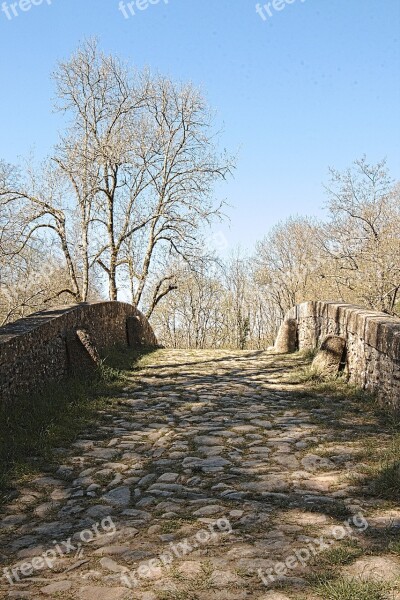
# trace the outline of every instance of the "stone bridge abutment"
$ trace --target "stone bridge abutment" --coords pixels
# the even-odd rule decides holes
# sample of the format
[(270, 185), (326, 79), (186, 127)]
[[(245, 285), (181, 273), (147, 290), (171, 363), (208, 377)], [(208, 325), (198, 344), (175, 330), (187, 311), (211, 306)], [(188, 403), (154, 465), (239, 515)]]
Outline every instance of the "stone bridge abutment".
[(0, 328), (0, 401), (8, 401), (19, 395), (30, 393), (41, 388), (44, 384), (61, 380), (69, 374), (89, 366), (99, 360), (99, 353), (114, 346), (151, 347), (157, 345), (157, 340), (150, 325), (141, 312), (132, 305), (119, 302), (97, 302), (80, 304), (67, 307), (55, 308), (35, 314)]
[(384, 313), (370, 311), (357, 306), (328, 302), (316, 302), (312, 301), (300, 304), (292, 308), (287, 314), (279, 332), (275, 347), (278, 352), (320, 348), (328, 336), (337, 336), (345, 339), (345, 368), (350, 382), (376, 394), (380, 401), (395, 408), (400, 407), (400, 319), (391, 317)]

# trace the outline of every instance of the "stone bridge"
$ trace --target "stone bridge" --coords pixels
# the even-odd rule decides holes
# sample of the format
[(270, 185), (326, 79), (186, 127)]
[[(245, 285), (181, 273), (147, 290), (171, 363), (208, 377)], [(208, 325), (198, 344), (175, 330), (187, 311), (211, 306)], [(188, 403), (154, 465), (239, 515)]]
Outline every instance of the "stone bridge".
[[(30, 393), (43, 383), (61, 379), (100, 360), (100, 353), (112, 345), (157, 347), (157, 341), (151, 327), (144, 316), (133, 306), (118, 302), (100, 302), (76, 305), (37, 313), (0, 329), (0, 391), (2, 400), (8, 400), (23, 393)], [(286, 316), (278, 336), (275, 348), (278, 352), (286, 353), (306, 349), (312, 350), (320, 347), (328, 336), (340, 337), (343, 341), (343, 364), (350, 382), (377, 395), (378, 399), (389, 406), (398, 407), (400, 400), (400, 320), (381, 313), (371, 312), (356, 306), (335, 303), (317, 302), (307, 302), (292, 308)]]
[(320, 347), (328, 337), (342, 338), (343, 344), (343, 367), (346, 372), (349, 382), (375, 394), (382, 403), (398, 409), (400, 402), (400, 319), (389, 316), (383, 313), (369, 311), (357, 306), (329, 302), (306, 302), (292, 308), (286, 316), (278, 336), (276, 346), (278, 351), (312, 350)]
[(25, 393), (29, 394), (47, 382), (58, 381), (80, 369), (90, 368), (91, 364), (99, 360), (99, 353), (113, 346), (149, 347), (157, 345), (157, 340), (146, 318), (133, 305), (117, 302), (96, 302), (57, 308), (37, 313), (0, 328), (0, 392), (2, 400), (6, 401)]
[[(259, 351), (196, 350), (158, 350), (146, 356), (128, 378), (123, 388), (99, 415), (98, 426), (86, 430), (70, 448), (58, 448), (55, 457), (36, 474), (22, 479), (5, 503), (0, 518), (0, 598), (103, 600), (368, 600), (399, 599), (399, 548), (400, 512), (397, 498), (381, 487), (379, 472), (374, 470), (378, 444), (382, 455), (391, 444), (393, 431), (367, 401), (360, 406), (359, 394), (339, 394), (334, 384), (315, 389), (302, 382), (301, 372), (310, 362), (300, 353), (282, 355)], [(135, 339), (139, 343), (156, 341), (139, 314), (125, 306), (112, 308), (120, 342)], [(323, 335), (322, 316), (300, 307), (287, 317), (296, 320), (296, 330), (302, 345), (303, 317), (310, 320), (310, 330), (318, 319), (318, 335)], [(67, 310), (66, 316), (76, 344), (76, 331), (86, 331), (93, 344), (97, 339), (88, 321)], [(57, 330), (58, 348), (64, 348), (68, 331), (44, 317), (48, 338)], [(99, 326), (96, 315), (111, 308), (99, 304), (94, 311), (85, 308)], [(126, 318), (136, 318), (134, 332), (127, 333)], [(33, 329), (29, 331), (31, 342), (35, 337)]]

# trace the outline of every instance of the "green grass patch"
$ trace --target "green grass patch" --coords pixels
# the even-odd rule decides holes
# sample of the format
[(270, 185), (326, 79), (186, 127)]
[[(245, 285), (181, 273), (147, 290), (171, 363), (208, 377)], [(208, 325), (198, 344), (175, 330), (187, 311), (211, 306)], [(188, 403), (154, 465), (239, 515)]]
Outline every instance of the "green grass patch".
[(317, 562), (323, 566), (341, 566), (350, 564), (364, 553), (363, 549), (356, 544), (348, 543), (349, 544), (334, 547), (318, 555)]
[(359, 401), (369, 404), (376, 403), (374, 396), (357, 386), (349, 383), (346, 373), (342, 372), (330, 377), (325, 376), (318, 371), (312, 368), (312, 361), (316, 354), (316, 350), (305, 350), (292, 355), (297, 358), (297, 367), (289, 375), (286, 379), (288, 383), (304, 386), (306, 394), (313, 395), (324, 395), (335, 399)]
[(324, 396), (328, 396), (335, 399), (346, 400), (361, 402), (368, 406), (375, 402), (374, 397), (359, 387), (349, 383), (344, 375), (338, 374), (338, 376), (329, 378), (323, 377), (309, 366), (301, 370), (297, 377), (298, 383), (307, 385), (308, 391), (314, 394)]
[(388, 550), (393, 554), (399, 556), (400, 556), (400, 540), (395, 540), (397, 541), (390, 542), (388, 546)]
[(400, 412), (379, 404), (375, 396), (355, 386), (348, 383), (344, 374), (325, 380), (310, 367), (311, 355), (297, 353), (297, 365), (288, 375), (285, 381), (299, 387), (299, 391), (296, 390), (297, 400), (305, 410), (311, 411), (329, 406), (330, 414), (313, 412), (310, 418), (310, 423), (320, 426), (334, 434), (339, 443), (342, 435), (346, 441), (351, 438), (353, 442), (359, 444), (358, 460), (367, 465), (362, 471), (364, 475), (354, 480), (356, 484), (368, 489), (369, 494), (382, 499), (396, 502), (400, 501)]
[(341, 577), (331, 581), (325, 581), (321, 583), (316, 587), (316, 591), (326, 600), (386, 600), (389, 587), (385, 584), (372, 581), (364, 581), (353, 579), (346, 579)]
[(396, 423), (397, 431), (392, 426), (385, 436), (380, 437), (379, 453), (376, 452), (377, 444), (377, 440), (373, 439), (365, 440), (363, 447), (363, 459), (367, 461), (368, 467), (365, 477), (361, 479), (361, 483), (368, 488), (370, 494), (382, 499), (400, 501), (400, 435), (398, 426)]
[(389, 500), (400, 501), (400, 460), (392, 464), (387, 464), (377, 470), (371, 468), (371, 474), (366, 477), (365, 482), (370, 487), (370, 493), (380, 498)]

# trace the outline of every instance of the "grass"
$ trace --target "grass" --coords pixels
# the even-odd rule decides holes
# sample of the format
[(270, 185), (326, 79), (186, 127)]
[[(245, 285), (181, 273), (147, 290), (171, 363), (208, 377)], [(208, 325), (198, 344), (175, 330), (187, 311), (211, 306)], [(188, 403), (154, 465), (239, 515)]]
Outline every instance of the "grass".
[(400, 540), (395, 540), (397, 541), (389, 542), (388, 546), (388, 550), (393, 554), (397, 556), (400, 556)]
[(313, 370), (309, 363), (312, 357), (301, 353), (297, 353), (298, 367), (291, 372), (287, 379), (288, 383), (299, 387), (298, 399), (306, 410), (326, 408), (328, 399), (330, 410), (329, 417), (313, 413), (310, 422), (323, 426), (336, 434), (338, 442), (342, 431), (347, 439), (352, 431), (352, 440), (360, 446), (360, 458), (367, 465), (363, 477), (357, 479), (356, 483), (367, 489), (369, 494), (385, 500), (400, 501), (400, 414), (378, 404), (376, 397), (353, 385), (349, 384), (344, 376), (339, 374), (337, 377), (325, 379)]
[(311, 363), (316, 356), (318, 352), (318, 348), (309, 348), (307, 349), (301, 350), (296, 353), (297, 355), (306, 361)]
[(75, 441), (82, 431), (98, 423), (101, 418), (101, 411), (109, 405), (111, 398), (121, 392), (126, 384), (127, 371), (140, 360), (144, 353), (127, 349), (122, 350), (117, 348), (109, 352), (102, 365), (88, 377), (71, 377), (60, 383), (51, 384), (31, 395), (18, 398), (10, 404), (0, 403), (0, 503), (6, 499), (13, 481), (27, 478), (52, 463), (55, 449), (65, 447)]
[(381, 444), (378, 452), (372, 450), (371, 454), (368, 458), (370, 462), (366, 476), (362, 483), (368, 487), (370, 494), (383, 499), (400, 501), (400, 433), (395, 431), (386, 444)]
[(370, 481), (370, 487), (371, 493), (384, 499), (396, 500), (400, 500), (400, 461), (398, 460), (392, 464), (387, 464), (378, 469), (372, 481), (368, 478), (367, 481)]
[(115, 373), (119, 376), (130, 375), (130, 371), (135, 370), (140, 364), (140, 368), (145, 367), (146, 365), (154, 362), (154, 357), (158, 352), (152, 348), (146, 348), (136, 349), (116, 346), (107, 352), (103, 358), (103, 367), (107, 375), (107, 372)]
[(161, 525), (161, 533), (164, 534), (172, 534), (178, 531), (186, 522), (182, 519), (173, 519), (175, 520), (170, 520), (162, 522), (161, 521), (160, 527)]
[(318, 555), (318, 559), (317, 560), (320, 565), (334, 566), (334, 567), (346, 565), (350, 564), (357, 558), (363, 555), (363, 549), (356, 544), (349, 543), (341, 546), (337, 546), (322, 553)]
[(157, 593), (157, 599), (160, 600), (200, 600), (196, 590), (184, 589), (185, 590), (163, 591)]
[(326, 600), (386, 600), (389, 587), (385, 584), (372, 581), (364, 581), (353, 579), (347, 579), (340, 577), (332, 581), (327, 581), (320, 583), (315, 590)]
[(357, 386), (348, 382), (348, 378), (345, 372), (339, 372), (337, 375), (327, 376), (313, 368), (311, 363), (316, 354), (317, 350), (304, 350), (291, 355), (296, 359), (297, 367), (290, 374), (286, 381), (289, 383), (306, 387), (305, 393), (310, 396), (317, 395), (327, 395), (331, 397), (343, 400), (345, 399), (370, 403), (375, 402), (374, 396)]
[(340, 571), (343, 566), (351, 564), (358, 558), (364, 554), (364, 550), (359, 546), (357, 541), (353, 540), (348, 540), (320, 553), (315, 557), (310, 565), (312, 570), (306, 578), (311, 586), (319, 586), (334, 582), (340, 575)]
[(325, 395), (336, 399), (360, 401), (369, 403), (374, 402), (374, 397), (355, 385), (349, 383), (344, 373), (340, 373), (336, 376), (327, 377), (312, 368), (311, 365), (306, 365), (292, 373), (288, 379), (289, 383), (301, 385), (306, 385), (308, 395)]

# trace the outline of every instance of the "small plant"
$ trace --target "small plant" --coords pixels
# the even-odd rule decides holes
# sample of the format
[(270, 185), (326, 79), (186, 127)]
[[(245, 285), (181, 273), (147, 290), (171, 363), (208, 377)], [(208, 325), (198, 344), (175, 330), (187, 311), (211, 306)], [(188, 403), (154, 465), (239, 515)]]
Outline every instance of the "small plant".
[(180, 519), (176, 519), (174, 520), (169, 520), (161, 523), (161, 532), (164, 534), (172, 534), (174, 533), (181, 528), (184, 523), (184, 521)]
[[(380, 452), (377, 458), (378, 460), (370, 466), (368, 473), (362, 483), (370, 488), (370, 493), (380, 498), (397, 501), (400, 500), (400, 434), (396, 433), (391, 439), (388, 445), (381, 447)], [(377, 453), (370, 455), (370, 459), (373, 461)]]
[(387, 585), (382, 583), (371, 581), (364, 581), (353, 579), (346, 579), (341, 577), (332, 581), (324, 581), (317, 586), (316, 591), (326, 600), (385, 600), (387, 597), (386, 592), (390, 589)]
[(393, 554), (400, 556), (400, 540), (397, 541), (391, 542), (390, 542), (388, 546), (389, 551)]
[(380, 468), (374, 471), (373, 469), (374, 474), (372, 480), (368, 476), (365, 483), (370, 485), (370, 490), (372, 494), (381, 498), (392, 500), (400, 500), (400, 460), (393, 463), (389, 463), (385, 464)]
[(342, 546), (337, 546), (322, 553), (318, 557), (318, 562), (325, 565), (340, 566), (346, 565), (351, 563), (357, 558), (363, 554), (363, 550), (356, 545), (347, 544)]
[(301, 350), (298, 352), (298, 356), (299, 356), (303, 359), (310, 362), (314, 359), (318, 352), (317, 348), (312, 348), (314, 349), (307, 349)]
[(119, 380), (119, 379), (123, 378), (123, 373), (115, 368), (108, 366), (103, 360), (101, 364), (98, 368), (98, 371), (100, 379), (107, 383), (112, 383)]

